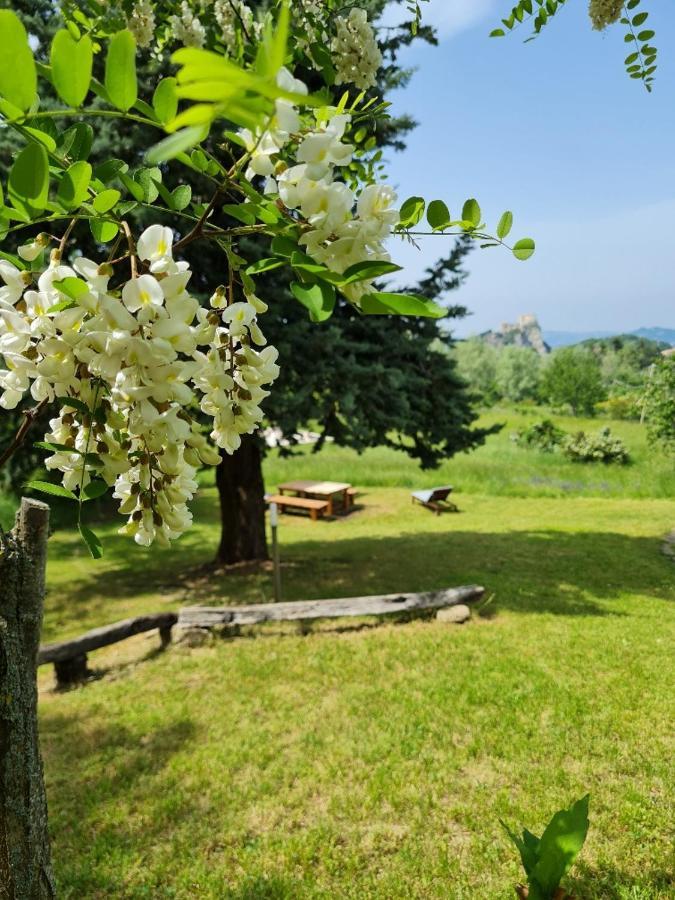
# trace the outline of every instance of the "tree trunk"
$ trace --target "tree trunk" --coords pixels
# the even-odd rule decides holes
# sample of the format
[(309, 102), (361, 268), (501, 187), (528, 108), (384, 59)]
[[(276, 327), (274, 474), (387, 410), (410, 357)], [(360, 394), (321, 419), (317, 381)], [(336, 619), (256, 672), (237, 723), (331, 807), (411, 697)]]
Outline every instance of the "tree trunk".
[(264, 485), (262, 471), (262, 456), (257, 438), (250, 435), (244, 435), (239, 449), (232, 455), (223, 454), (216, 472), (216, 484), (218, 489), (221, 514), (221, 538), (215, 562), (226, 565), (268, 559), (265, 523)]
[(47, 805), (38, 735), (37, 714), (37, 659), (43, 615), (49, 510), (47, 504), (23, 498), (13, 531), (0, 537), (0, 899), (5, 900), (45, 900), (56, 896), (51, 866), (47, 816)]

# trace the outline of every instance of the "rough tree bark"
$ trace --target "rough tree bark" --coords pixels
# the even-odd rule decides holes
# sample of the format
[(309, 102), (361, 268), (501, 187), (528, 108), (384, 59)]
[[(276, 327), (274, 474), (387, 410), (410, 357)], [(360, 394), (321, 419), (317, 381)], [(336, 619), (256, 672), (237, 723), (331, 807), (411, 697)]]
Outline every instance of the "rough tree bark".
[(37, 659), (43, 615), (49, 510), (47, 504), (23, 498), (13, 531), (0, 536), (0, 899), (5, 900), (45, 900), (56, 897), (51, 865), (47, 817), (47, 805), (37, 727)]
[(228, 565), (269, 559), (266, 536), (265, 521), (264, 483), (262, 472), (262, 455), (256, 436), (243, 435), (241, 447), (232, 456), (223, 454), (216, 472), (216, 484), (218, 489), (221, 515), (221, 539), (216, 558), (216, 563)]

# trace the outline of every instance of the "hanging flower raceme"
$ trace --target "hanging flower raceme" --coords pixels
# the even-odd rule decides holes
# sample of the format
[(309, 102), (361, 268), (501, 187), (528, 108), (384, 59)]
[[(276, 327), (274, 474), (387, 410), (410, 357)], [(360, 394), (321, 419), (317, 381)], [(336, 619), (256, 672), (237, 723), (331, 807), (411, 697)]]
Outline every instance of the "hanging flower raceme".
[(256, 318), (267, 307), (253, 295), (244, 302), (233, 302), (229, 292), (218, 288), (207, 310), (187, 291), (191, 273), (186, 262), (173, 259), (171, 229), (153, 224), (140, 237), (135, 248), (144, 271), (113, 287), (113, 267), (80, 257), (70, 266), (62, 264), (58, 251), (37, 279), (0, 259), (0, 352), (6, 367), (0, 371), (0, 407), (14, 409), (28, 391), (36, 401), (58, 401), (61, 413), (51, 420), (46, 440), (52, 453), (45, 462), (48, 469), (61, 471), (63, 488), (84, 497), (96, 496), (109, 486), (128, 520), (122, 531), (143, 545), (166, 543), (182, 534), (192, 521), (188, 506), (197, 487), (196, 472), (201, 465), (217, 465), (219, 454), (202, 433), (195, 416), (198, 407), (213, 420), (211, 439), (229, 454), (238, 448), (242, 434), (254, 432), (261, 420), (266, 388), (278, 376), (277, 351), (266, 344)]
[[(268, 129), (257, 133), (245, 130), (240, 132), (250, 155), (246, 176), (252, 181), (256, 176), (264, 176), (266, 194), (276, 194), (287, 209), (297, 212), (307, 224), (299, 241), (310, 256), (339, 275), (354, 264), (370, 261), (391, 261), (385, 245), (399, 219), (395, 192), (386, 184), (368, 184), (358, 194), (342, 180), (344, 170), (352, 161), (354, 146), (344, 139), (352, 117), (331, 107), (320, 110), (311, 128), (303, 127), (297, 110), (286, 101), (277, 101), (277, 109)], [(362, 280), (341, 288), (348, 299), (355, 303), (373, 288), (372, 281)], [(306, 93), (306, 86), (282, 69), (278, 78), (280, 86), (297, 93)]]

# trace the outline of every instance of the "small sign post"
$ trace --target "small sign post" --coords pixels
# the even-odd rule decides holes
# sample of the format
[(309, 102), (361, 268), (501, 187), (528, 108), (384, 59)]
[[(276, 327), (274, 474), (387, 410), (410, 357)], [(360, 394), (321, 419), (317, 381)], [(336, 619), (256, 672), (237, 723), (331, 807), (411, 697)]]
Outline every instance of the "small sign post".
[(270, 522), (272, 537), (273, 561), (274, 591), (274, 602), (281, 602), (282, 597), (281, 584), (281, 577), (279, 551), (278, 536), (278, 508), (275, 502), (270, 503)]

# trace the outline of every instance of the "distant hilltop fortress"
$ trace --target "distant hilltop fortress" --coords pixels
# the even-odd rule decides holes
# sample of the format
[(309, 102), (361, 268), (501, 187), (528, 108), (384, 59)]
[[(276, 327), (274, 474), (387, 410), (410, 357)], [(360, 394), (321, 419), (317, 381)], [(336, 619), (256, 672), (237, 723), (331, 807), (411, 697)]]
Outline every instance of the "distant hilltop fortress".
[(521, 347), (531, 348), (544, 357), (552, 350), (544, 340), (542, 332), (536, 316), (532, 314), (525, 314), (519, 316), (516, 324), (502, 323), (498, 330), (488, 331), (480, 334), (480, 338), (489, 344), (498, 348), (511, 345)]

